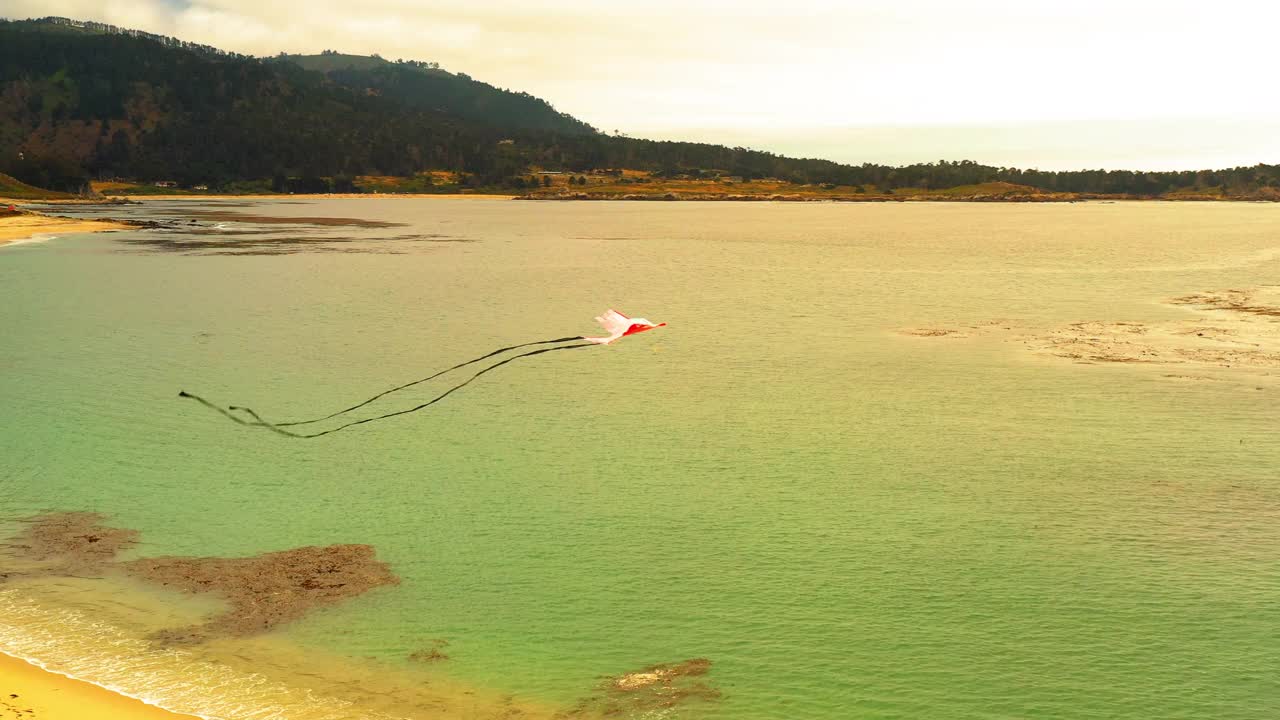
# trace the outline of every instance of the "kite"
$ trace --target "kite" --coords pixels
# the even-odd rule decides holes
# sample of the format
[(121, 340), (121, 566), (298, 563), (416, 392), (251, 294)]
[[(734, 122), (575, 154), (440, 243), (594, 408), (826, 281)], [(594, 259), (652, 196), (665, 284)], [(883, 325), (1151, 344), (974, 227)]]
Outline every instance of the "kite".
[[(304, 420), (272, 423), (266, 420), (250, 407), (232, 405), (225, 409), (197, 395), (182, 390), (178, 397), (194, 400), (240, 425), (263, 428), (287, 437), (302, 439), (316, 438), (359, 425), (417, 412), (437, 403), (484, 375), (516, 360), (555, 351), (609, 345), (627, 336), (665, 326), (665, 322), (656, 324), (644, 318), (630, 318), (610, 308), (595, 319), (609, 334), (603, 337), (576, 336), (529, 342), (501, 348), (422, 378), (390, 388), (356, 404), (321, 417)], [(429, 400), (413, 407), (376, 416), (348, 422), (330, 429), (313, 433), (294, 432), (285, 428), (307, 425), (333, 419), (368, 405), (385, 396), (429, 381), (451, 372), (514, 350), (539, 345), (554, 345), (508, 357), (476, 372), (467, 379)], [(234, 414), (241, 413), (251, 419)]]

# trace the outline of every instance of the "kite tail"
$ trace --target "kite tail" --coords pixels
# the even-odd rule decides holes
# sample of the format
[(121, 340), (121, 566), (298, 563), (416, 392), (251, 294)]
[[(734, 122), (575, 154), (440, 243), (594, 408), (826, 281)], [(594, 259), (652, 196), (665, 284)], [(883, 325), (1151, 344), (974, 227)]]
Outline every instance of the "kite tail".
[(197, 395), (183, 391), (178, 392), (178, 397), (192, 399), (209, 408), (223, 415), (234, 422), (248, 426), (253, 424), (248, 423), (224, 409)]
[[(559, 343), (585, 339), (581, 336), (561, 338), (525, 343), (498, 349), (487, 354), (451, 367), (426, 377), (394, 387), (379, 393), (357, 404), (322, 417), (312, 419), (277, 423), (272, 424), (263, 422), (264, 425), (271, 425), (273, 429), (310, 424), (334, 418), (365, 406), (387, 395), (434, 379), (450, 372), (476, 363), (511, 350), (538, 345)], [(248, 411), (244, 407), (231, 406), (230, 411)], [(255, 425), (238, 420), (243, 424)]]
[[(179, 396), (193, 399), (242, 425), (262, 427), (287, 437), (302, 439), (314, 438), (337, 432), (353, 426), (408, 414), (427, 408), (466, 386), (483, 375), (518, 359), (555, 351), (597, 346), (592, 343), (583, 343), (541, 349), (519, 354), (496, 363), (477, 372), (463, 382), (456, 385), (430, 400), (415, 407), (346, 423), (337, 427), (317, 433), (305, 434), (296, 433), (283, 429), (284, 424), (273, 424), (265, 420), (249, 407), (233, 406), (228, 410), (245, 412), (257, 421), (252, 423), (243, 420), (202, 398), (184, 391), (179, 393)], [(461, 367), (476, 362), (483, 357), (457, 366)], [(528, 345), (543, 343), (529, 343)]]

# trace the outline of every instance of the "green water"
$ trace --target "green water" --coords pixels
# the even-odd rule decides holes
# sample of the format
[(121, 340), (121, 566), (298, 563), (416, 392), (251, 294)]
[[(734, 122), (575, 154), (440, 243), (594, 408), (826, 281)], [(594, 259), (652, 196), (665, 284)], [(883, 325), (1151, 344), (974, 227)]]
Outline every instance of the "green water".
[[(394, 665), (429, 638), (448, 638), (451, 658), (439, 671), (474, 686), (562, 708), (589, 694), (602, 678), (658, 663), (706, 656), (723, 700), (656, 712), (678, 718), (1271, 718), (1280, 704), (1280, 386), (1225, 373), (1215, 382), (1174, 382), (1151, 368), (1082, 366), (1036, 356), (1008, 337), (915, 338), (898, 329), (1000, 322), (1029, 331), (1089, 320), (1157, 321), (1181, 316), (1160, 300), (1192, 292), (1275, 283), (1280, 264), (1280, 206), (1247, 204), (859, 205), (531, 203), (479, 200), (327, 200), (225, 208), (259, 215), (348, 217), (406, 223), (399, 228), (267, 228), (280, 236), (331, 240), (243, 254), (225, 243), (181, 251), (138, 243), (147, 233), (77, 236), (0, 249), (0, 513), (9, 518), (47, 510), (96, 510), (143, 534), (139, 554), (245, 555), (309, 544), (371, 543), (403, 582), (309, 617), (278, 634), (297, 646)], [(303, 442), (237, 426), (175, 396), (180, 389), (253, 406), (273, 418), (311, 417), (506, 344), (593, 331), (592, 316), (609, 306), (670, 325), (611, 346), (524, 359), (486, 376), (428, 411)], [(446, 386), (434, 383), (382, 400), (381, 411), (413, 405)], [(92, 587), (76, 600), (92, 616)]]

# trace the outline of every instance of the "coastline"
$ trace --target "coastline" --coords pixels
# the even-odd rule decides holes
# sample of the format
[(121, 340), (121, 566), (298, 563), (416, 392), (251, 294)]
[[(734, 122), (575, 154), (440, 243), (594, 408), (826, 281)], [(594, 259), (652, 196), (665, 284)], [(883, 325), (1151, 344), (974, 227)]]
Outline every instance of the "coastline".
[(123, 199), (140, 202), (151, 200), (171, 201), (176, 200), (228, 200), (261, 199), (278, 200), (294, 198), (315, 199), (486, 199), (505, 200), (514, 199), (519, 196), (498, 194), (394, 193), (322, 193), (320, 194), (181, 194), (129, 195), (109, 196), (108, 201)]
[(41, 214), (28, 212), (20, 214), (0, 216), (0, 248), (11, 243), (29, 240), (39, 235), (73, 233), (85, 233), (129, 229), (129, 225), (108, 221), (72, 219), (46, 216)]
[(46, 669), (0, 650), (0, 713), (35, 720), (72, 720), (91, 717), (98, 720), (191, 720), (194, 716), (175, 713), (103, 687)]
[(262, 193), (240, 194), (190, 193), (124, 195), (105, 194), (97, 198), (0, 198), (0, 205), (84, 205), (141, 204), (151, 201), (171, 202), (178, 201), (361, 199), (418, 199), (513, 200), (551, 202), (578, 201), (611, 202), (734, 202), (807, 203), (811, 202), (855, 204), (872, 203), (972, 203), (1039, 204), (1102, 202), (1106, 203), (1127, 202), (1280, 203), (1280, 195), (1214, 195), (1181, 193), (1151, 196), (1035, 191), (1032, 187), (1013, 191), (1004, 189), (957, 192), (953, 189), (938, 191), (907, 190), (894, 194), (869, 193), (853, 194), (842, 192), (774, 189), (727, 192), (724, 187), (712, 192), (701, 189), (659, 187), (639, 192), (633, 187), (608, 186), (591, 188), (587, 191), (538, 191), (522, 194), (469, 193), (465, 194), (430, 193), (298, 193), (282, 194)]
[(100, 205), (144, 203), (150, 201), (252, 200), (323, 199), (474, 199), (505, 200), (518, 199), (518, 195), (494, 194), (485, 194), (353, 193), (297, 194), (220, 194), (204, 193), (197, 194), (104, 195), (100, 198), (76, 198), (26, 199), (0, 197), (0, 205)]

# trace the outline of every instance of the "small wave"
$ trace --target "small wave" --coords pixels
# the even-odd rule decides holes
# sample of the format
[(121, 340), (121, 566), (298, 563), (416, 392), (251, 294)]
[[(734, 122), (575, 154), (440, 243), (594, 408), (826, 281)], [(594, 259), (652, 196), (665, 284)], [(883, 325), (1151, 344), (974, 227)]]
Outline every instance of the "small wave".
[(354, 710), (350, 701), (318, 696), (307, 689), (291, 688), (254, 673), (243, 672), (199, 658), (193, 651), (161, 648), (129, 635), (109, 624), (93, 621), (74, 609), (48, 609), (11, 591), (0, 591), (0, 652), (69, 678), (83, 681), (167, 710), (213, 720), (345, 720), (357, 716), (374, 720), (396, 720), (395, 716)]
[(0, 243), (0, 248), (28, 244), (34, 244), (46, 242), (50, 240), (57, 239), (60, 235), (48, 233), (40, 233), (27, 238), (12, 240), (5, 243)]

